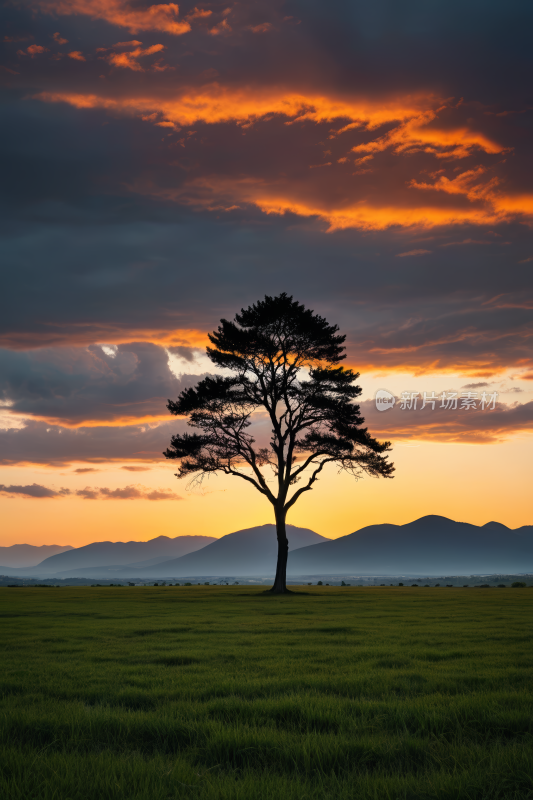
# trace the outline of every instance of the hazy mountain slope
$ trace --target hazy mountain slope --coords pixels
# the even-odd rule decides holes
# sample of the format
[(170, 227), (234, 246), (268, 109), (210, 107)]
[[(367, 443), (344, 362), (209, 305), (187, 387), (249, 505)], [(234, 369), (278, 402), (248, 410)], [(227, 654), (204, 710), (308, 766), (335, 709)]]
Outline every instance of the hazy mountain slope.
[[(145, 568), (135, 572), (131, 572), (132, 576), (140, 576), (144, 574), (155, 577), (176, 577), (198, 575), (226, 575), (230, 576), (255, 575), (267, 575), (275, 573), (277, 554), (276, 530), (274, 523), (235, 532), (222, 537), (200, 551), (167, 561), (155, 567)], [(287, 533), (291, 549), (329, 541), (310, 529), (287, 525)]]
[(308, 547), (289, 553), (288, 575), (327, 574), (384, 575), (415, 574), (441, 575), (452, 574), (509, 573), (533, 571), (533, 539), (528, 530), (532, 525), (514, 531), (499, 523), (489, 523), (480, 527), (466, 523), (455, 522), (444, 517), (430, 515), (401, 526), (389, 524), (369, 526), (346, 536), (323, 544)]
[(25, 571), (28, 575), (53, 575), (68, 572), (74, 575), (76, 570), (94, 567), (102, 567), (127, 564), (154, 559), (162, 560), (166, 558), (178, 557), (199, 549), (214, 541), (214, 537), (204, 536), (184, 536), (173, 538), (161, 536), (145, 542), (95, 542), (79, 548), (74, 548), (68, 551), (47, 558), (35, 567)]
[(19, 568), (35, 566), (48, 557), (73, 549), (70, 545), (61, 546), (59, 545), (47, 545), (37, 546), (26, 544), (18, 544), (6, 547), (0, 547), (0, 564), (9, 567)]

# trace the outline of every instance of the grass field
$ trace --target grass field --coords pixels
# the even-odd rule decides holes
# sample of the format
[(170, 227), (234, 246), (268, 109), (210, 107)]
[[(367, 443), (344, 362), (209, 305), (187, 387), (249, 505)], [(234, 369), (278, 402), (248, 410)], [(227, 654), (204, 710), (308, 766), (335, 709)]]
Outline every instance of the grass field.
[(0, 589), (2, 728), (0, 797), (10, 800), (165, 800), (194, 797), (203, 800), (346, 800), (430, 800), (533, 799), (532, 589), (308, 588), (291, 596), (271, 597), (252, 587), (194, 587)]

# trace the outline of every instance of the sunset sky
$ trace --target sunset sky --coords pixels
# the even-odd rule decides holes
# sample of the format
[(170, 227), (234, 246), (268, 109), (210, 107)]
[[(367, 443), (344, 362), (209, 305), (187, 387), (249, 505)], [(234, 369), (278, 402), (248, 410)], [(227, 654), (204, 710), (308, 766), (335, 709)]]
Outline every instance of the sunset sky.
[[(354, 480), (331, 469), (289, 514), (289, 521), (335, 539), (374, 522), (404, 523), (430, 513), (480, 525), (493, 519), (512, 527), (533, 523), (531, 476), (533, 433), (533, 234), (531, 38), (533, 7), (523, 2), (316, 1), (150, 4), (141, 0), (19, 0), (2, 8), (1, 248), (0, 337), (0, 544), (71, 544), (197, 534), (218, 536), (273, 520), (270, 504), (238, 478), (212, 478), (198, 490), (175, 478), (176, 464), (162, 458), (173, 432), (186, 430), (186, 422), (169, 417), (165, 403), (214, 368), (205, 356), (207, 333), (253, 301), (285, 291), (335, 324), (347, 337), (347, 365), (359, 370), (365, 420), (373, 436), (392, 440), (396, 478)], [(378, 412), (373, 397), (384, 388), (399, 399), (392, 410)], [(400, 407), (402, 392), (419, 393), (416, 410)], [(440, 407), (442, 393), (457, 392), (458, 409)], [(461, 407), (462, 394), (475, 393), (476, 408)], [(438, 402), (421, 409), (423, 393), (438, 395)], [(482, 394), (498, 397), (482, 410)]]

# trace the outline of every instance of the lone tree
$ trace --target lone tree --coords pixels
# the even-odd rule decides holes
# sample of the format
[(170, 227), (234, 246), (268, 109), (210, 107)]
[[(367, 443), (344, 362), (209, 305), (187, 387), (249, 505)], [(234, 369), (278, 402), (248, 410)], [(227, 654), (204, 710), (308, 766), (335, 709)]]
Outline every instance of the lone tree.
[[(208, 357), (218, 367), (230, 372), (230, 376), (206, 377), (194, 388), (184, 389), (176, 401), (169, 400), (167, 407), (173, 415), (189, 417), (189, 424), (200, 432), (173, 436), (165, 457), (180, 460), (178, 477), (189, 476), (200, 483), (206, 475), (219, 472), (240, 477), (253, 486), (274, 506), (278, 545), (277, 570), (272, 593), (285, 593), (289, 543), (286, 534), (286, 514), (303, 494), (311, 489), (325, 465), (331, 463), (359, 479), (364, 473), (374, 476), (391, 477), (395, 467), (382, 454), (390, 450), (390, 442), (378, 442), (369, 435), (355, 400), (363, 391), (354, 383), (360, 374), (338, 365), (345, 357), (344, 336), (338, 334), (338, 328), (283, 293), (274, 298), (268, 296), (235, 316), (235, 322), (222, 319), (217, 331), (208, 336), (212, 346), (207, 348)], [(249, 430), (254, 413), (261, 411), (267, 414), (272, 427), (269, 447), (258, 447)], [(276, 480), (267, 480), (268, 470), (273, 471)]]

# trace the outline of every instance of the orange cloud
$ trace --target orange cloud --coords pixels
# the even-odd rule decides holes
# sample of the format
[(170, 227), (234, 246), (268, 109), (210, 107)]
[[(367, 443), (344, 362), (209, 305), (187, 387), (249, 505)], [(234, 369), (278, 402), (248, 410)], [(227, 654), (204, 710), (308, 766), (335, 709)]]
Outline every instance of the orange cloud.
[(232, 32), (232, 29), (227, 20), (228, 19), (223, 19), (222, 21), (209, 30), (210, 35), (217, 36), (223, 34), (228, 34)]
[(68, 43), (68, 40), (62, 37), (59, 32), (55, 32), (52, 37), (57, 44), (62, 45)]
[[(281, 186), (274, 181), (271, 185), (255, 178), (233, 179), (199, 178), (179, 189), (164, 189), (144, 183), (130, 185), (132, 191), (190, 205), (195, 208), (216, 211), (229, 211), (244, 205), (254, 205), (265, 213), (282, 215), (290, 213), (303, 217), (316, 217), (328, 225), (328, 232), (351, 228), (366, 230), (383, 230), (394, 226), (430, 228), (441, 226), (465, 224), (490, 225), (514, 218), (518, 214), (533, 215), (526, 201), (523, 206), (517, 205), (512, 213), (505, 207), (505, 198), (500, 199), (498, 208), (490, 201), (482, 205), (441, 206), (424, 202), (410, 205), (373, 201), (363, 199), (336, 205), (319, 198), (313, 201), (309, 199), (309, 187), (286, 182)], [(509, 199), (509, 207), (514, 203)]]
[(348, 118), (357, 120), (357, 126), (373, 128), (394, 121), (407, 119), (420, 112), (420, 107), (437, 102), (433, 96), (423, 96), (380, 102), (363, 99), (338, 98), (315, 94), (304, 94), (275, 87), (257, 87), (227, 88), (215, 82), (198, 87), (185, 87), (170, 100), (149, 95), (123, 98), (111, 98), (95, 94), (42, 92), (38, 97), (46, 102), (65, 102), (79, 108), (105, 108), (116, 113), (140, 116), (156, 112), (178, 125), (187, 126), (200, 122), (211, 123), (230, 122), (243, 123), (257, 120), (268, 115), (276, 114), (286, 116), (291, 123), (306, 120), (317, 122), (330, 122), (336, 119)]
[(254, 33), (264, 33), (268, 32), (273, 29), (273, 25), (269, 22), (265, 22), (254, 26), (249, 26), (249, 30), (250, 30)]
[(209, 343), (206, 330), (182, 328), (156, 329), (115, 327), (111, 324), (102, 325), (95, 323), (91, 324), (69, 325), (63, 329), (61, 325), (41, 329), (37, 334), (13, 331), (8, 333), (0, 334), (0, 347), (4, 347), (14, 350), (22, 350), (68, 344), (76, 346), (85, 346), (98, 342), (112, 342), (116, 344), (135, 342), (149, 342), (167, 347), (180, 346), (204, 349)]
[(22, 55), (28, 55), (33, 58), (37, 55), (44, 54), (42, 53), (48, 52), (48, 48), (42, 46), (36, 45), (30, 45), (26, 51), (21, 50), (17, 51), (17, 54)]
[(472, 131), (465, 127), (461, 127), (444, 130), (430, 125), (439, 116), (437, 111), (429, 110), (412, 118), (377, 139), (353, 147), (352, 151), (356, 153), (368, 153), (373, 154), (391, 148), (397, 153), (407, 152), (411, 153), (420, 151), (430, 153), (438, 158), (463, 158), (469, 156), (474, 150), (480, 150), (486, 153), (495, 154), (503, 152), (505, 148), (491, 140), (483, 134)]
[[(129, 40), (131, 41), (123, 42), (118, 42), (113, 45), (110, 49), (115, 48), (130, 47), (134, 47), (142, 45), (142, 42), (137, 40)], [(104, 50), (107, 48), (97, 48), (100, 50)]]
[(68, 57), (74, 60), (85, 62), (86, 60), (81, 51), (73, 51), (69, 53), (68, 52)]
[(185, 18), (186, 20), (191, 21), (197, 19), (205, 19), (212, 15), (213, 12), (211, 10), (203, 9), (198, 9), (196, 6), (192, 11), (187, 14)]
[(416, 249), (401, 253), (397, 253), (397, 257), (402, 257), (415, 256), (427, 254), (431, 253), (432, 251), (424, 249)]
[(82, 428), (101, 428), (103, 427), (116, 428), (128, 427), (142, 425), (154, 426), (164, 422), (168, 422), (168, 413), (162, 414), (153, 414), (121, 415), (121, 411), (117, 411), (117, 415), (113, 417), (112, 412), (108, 419), (102, 420), (88, 418), (78, 421), (74, 421), (57, 417), (44, 416), (32, 413), (31, 418), (36, 421), (43, 422), (52, 425), (56, 425), (60, 424), (62, 428), (75, 430)]
[(143, 30), (161, 31), (175, 35), (181, 35), (191, 30), (189, 22), (178, 20), (179, 12), (179, 6), (174, 3), (152, 5), (145, 7), (137, 7), (126, 0), (38, 0), (38, 7), (45, 13), (64, 16), (79, 15), (84, 15), (94, 19), (102, 19), (111, 24), (125, 28), (131, 33), (136, 33)]
[[(401, 184), (393, 198), (389, 191), (381, 197), (369, 186), (353, 184), (344, 192), (322, 191), (328, 187), (317, 175), (336, 174), (338, 161), (321, 164), (328, 170), (314, 170), (314, 184), (298, 179), (227, 178), (215, 177), (192, 179), (185, 187), (160, 189), (144, 181), (129, 187), (134, 191), (208, 210), (230, 210), (243, 205), (254, 205), (267, 214), (295, 214), (301, 217), (314, 217), (325, 222), (329, 231), (351, 228), (382, 230), (394, 226), (427, 228), (459, 224), (492, 225), (519, 218), (529, 221), (533, 214), (533, 195), (505, 192), (498, 177), (486, 178), (487, 167), (477, 167), (448, 179), (441, 170), (433, 175), (433, 182), (413, 180)], [(65, 102), (78, 108), (103, 108), (114, 114), (137, 116), (160, 127), (177, 128), (202, 123), (232, 122), (242, 126), (279, 114), (289, 126), (303, 120), (320, 123), (349, 118), (353, 124), (369, 130), (384, 124), (398, 123), (385, 136), (352, 149), (366, 154), (355, 163), (366, 163), (388, 146), (400, 156), (421, 150), (435, 157), (463, 158), (469, 152), (501, 153), (505, 148), (483, 135), (459, 127), (445, 131), (429, 126), (437, 114), (438, 98), (431, 95), (392, 99), (384, 101), (299, 93), (276, 87), (227, 87), (214, 82), (198, 87), (184, 87), (172, 98), (143, 95), (118, 97), (68, 92), (55, 93), (45, 92), (36, 96), (46, 102)], [(141, 71), (135, 58), (154, 50), (149, 48), (145, 51), (113, 54), (107, 58), (117, 65)], [(442, 193), (451, 198), (443, 202)]]
[[(103, 57), (111, 64), (117, 67), (126, 68), (135, 71), (144, 71), (144, 69), (138, 62), (138, 58), (149, 56), (159, 52), (166, 47), (161, 44), (157, 44), (143, 50), (141, 47), (137, 47), (133, 50), (119, 53), (113, 52), (108, 55)], [(165, 68), (159, 67), (159, 71)]]
[(486, 221), (490, 224), (491, 217), (496, 222), (504, 221), (517, 217), (533, 218), (533, 194), (513, 194), (505, 193), (500, 187), (501, 182), (496, 176), (483, 183), (478, 181), (487, 172), (483, 166), (459, 174), (456, 178), (450, 179), (442, 175), (432, 184), (412, 180), (409, 185), (413, 188), (441, 192), (453, 195), (462, 195), (485, 211)]
[(487, 172), (486, 168), (482, 167), (477, 168), (466, 171), (451, 179), (441, 174), (434, 183), (411, 181), (410, 186), (417, 189), (441, 191), (448, 194), (463, 195), (472, 201), (494, 197), (494, 191), (499, 182), (496, 177), (485, 183), (479, 183), (479, 179)]

